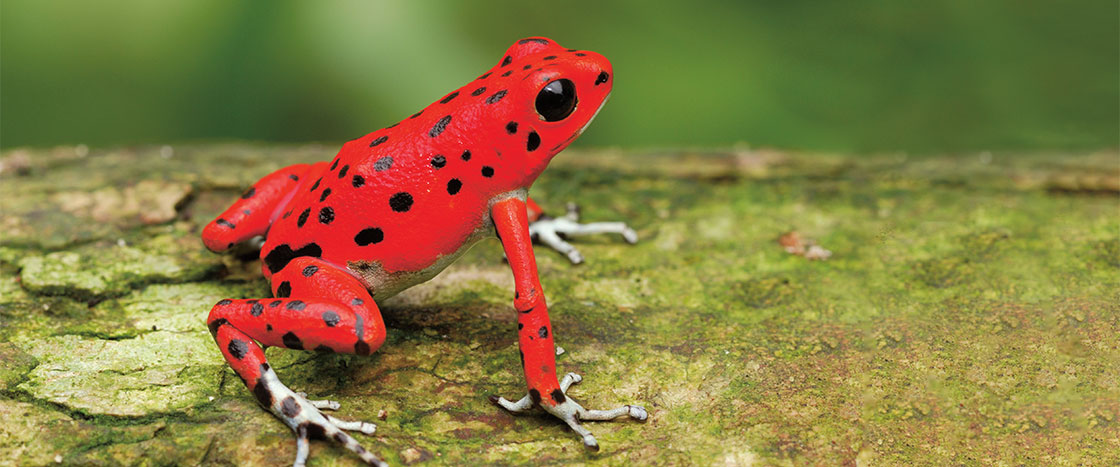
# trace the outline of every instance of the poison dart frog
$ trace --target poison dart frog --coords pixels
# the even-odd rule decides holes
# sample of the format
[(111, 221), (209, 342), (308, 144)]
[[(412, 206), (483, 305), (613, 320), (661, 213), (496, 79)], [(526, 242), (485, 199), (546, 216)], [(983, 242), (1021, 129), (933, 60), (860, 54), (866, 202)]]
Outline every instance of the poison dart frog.
[(582, 380), (576, 373), (557, 378), (554, 338), (532, 248), (534, 239), (557, 249), (577, 264), (583, 257), (561, 236), (615, 232), (632, 244), (637, 234), (622, 222), (579, 224), (576, 210), (554, 219), (546, 216), (526, 192), (552, 159), (584, 131), (611, 94), (613, 78), (610, 62), (598, 53), (564, 48), (550, 39), (535, 37), (516, 41), (491, 70), (400, 122), (345, 143), (333, 160), (285, 167), (257, 181), (234, 204), (202, 230), (206, 247), (218, 253), (240, 243), (265, 235), (260, 257), (275, 298), (223, 299), (212, 308), (206, 322), (222, 354), (256, 399), (295, 432), (297, 443), (296, 466), (306, 463), (310, 437), (337, 441), (374, 466), (385, 464), (346, 432), (373, 433), (374, 424), (339, 420), (321, 411), (338, 408), (337, 402), (309, 400), (282, 384), (262, 352), (262, 346), (369, 355), (383, 344), (387, 332), (376, 303), (433, 277), (481, 239), (497, 236), (513, 272), (520, 352), (528, 394), (515, 402), (491, 395), (490, 401), (514, 414), (524, 413), (538, 407), (567, 423), (589, 449), (598, 450), (596, 439), (580, 422), (624, 417), (644, 421), (648, 414), (642, 406), (628, 405), (609, 410), (587, 410), (565, 394), (569, 386)]

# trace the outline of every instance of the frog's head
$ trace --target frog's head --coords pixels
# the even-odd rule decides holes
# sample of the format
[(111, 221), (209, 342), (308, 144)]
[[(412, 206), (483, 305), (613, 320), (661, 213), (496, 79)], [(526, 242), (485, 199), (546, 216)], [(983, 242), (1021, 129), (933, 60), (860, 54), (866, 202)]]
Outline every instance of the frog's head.
[(592, 121), (608, 98), (613, 87), (613, 72), (610, 62), (598, 53), (573, 49), (565, 49), (550, 39), (536, 37), (519, 40), (510, 47), (487, 77), (490, 100), (497, 96), (494, 92), (505, 91), (500, 100), (491, 104), (489, 116), (498, 119), (505, 128), (497, 142), (497, 150), (505, 154), (525, 154), (528, 171), (534, 176), (544, 169), (552, 157), (564, 149), (581, 134)]

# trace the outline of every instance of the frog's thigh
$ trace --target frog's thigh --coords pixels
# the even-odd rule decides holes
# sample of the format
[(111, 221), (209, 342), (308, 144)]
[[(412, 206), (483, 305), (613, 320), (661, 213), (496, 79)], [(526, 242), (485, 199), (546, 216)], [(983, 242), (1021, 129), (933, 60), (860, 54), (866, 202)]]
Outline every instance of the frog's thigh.
[[(216, 326), (227, 324), (264, 345), (304, 350), (311, 350), (368, 355), (378, 348), (385, 340), (385, 327), (378, 308), (368, 292), (355, 277), (317, 258), (301, 256), (291, 261), (286, 267), (271, 278), (276, 299), (224, 300), (214, 307), (208, 319), (212, 332), (217, 332)], [(218, 339), (218, 344), (225, 350), (225, 343)], [(226, 356), (237, 370), (237, 363)]]

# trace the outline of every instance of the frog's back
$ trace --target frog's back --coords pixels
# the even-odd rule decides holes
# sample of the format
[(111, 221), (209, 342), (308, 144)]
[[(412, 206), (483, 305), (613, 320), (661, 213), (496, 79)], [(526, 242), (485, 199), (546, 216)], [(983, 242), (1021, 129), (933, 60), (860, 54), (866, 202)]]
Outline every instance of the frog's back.
[(468, 142), (457, 139), (450, 144), (437, 145), (430, 141), (417, 140), (410, 128), (427, 121), (420, 116), (399, 125), (347, 143), (332, 162), (317, 165), (294, 194), (281, 215), (274, 221), (261, 255), (268, 273), (276, 273), (290, 258), (303, 255), (318, 256), (329, 262), (354, 269), (374, 266), (388, 273), (423, 271), (445, 256), (455, 254), (465, 244), (478, 237), (478, 231), (486, 225), (489, 200), (494, 194), (490, 182), (496, 171), (496, 153), (481, 147), (471, 148)]
[(591, 101), (606, 100), (609, 65), (599, 54), (562, 48), (545, 38), (522, 39), (489, 71), (399, 123), (346, 143), (333, 161), (313, 165), (272, 223), (262, 253), (266, 277), (279, 271), (296, 256), (315, 256), (352, 272), (373, 289), (390, 281), (389, 288), (411, 285), (436, 274), (476, 240), (494, 233), (488, 211), (492, 201), (512, 193), (524, 193), (556, 153), (578, 136), (600, 106), (590, 106), (578, 112), (572, 79), (580, 81)]

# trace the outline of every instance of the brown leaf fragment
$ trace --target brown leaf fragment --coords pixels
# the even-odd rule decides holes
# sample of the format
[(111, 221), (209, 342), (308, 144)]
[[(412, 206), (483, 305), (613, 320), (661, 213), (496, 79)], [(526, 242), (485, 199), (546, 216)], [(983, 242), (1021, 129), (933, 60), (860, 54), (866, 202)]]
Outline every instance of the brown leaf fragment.
[(813, 240), (803, 238), (799, 232), (795, 231), (789, 231), (779, 236), (778, 241), (779, 245), (788, 253), (803, 257), (810, 260), (826, 260), (832, 256), (832, 252), (816, 244)]

